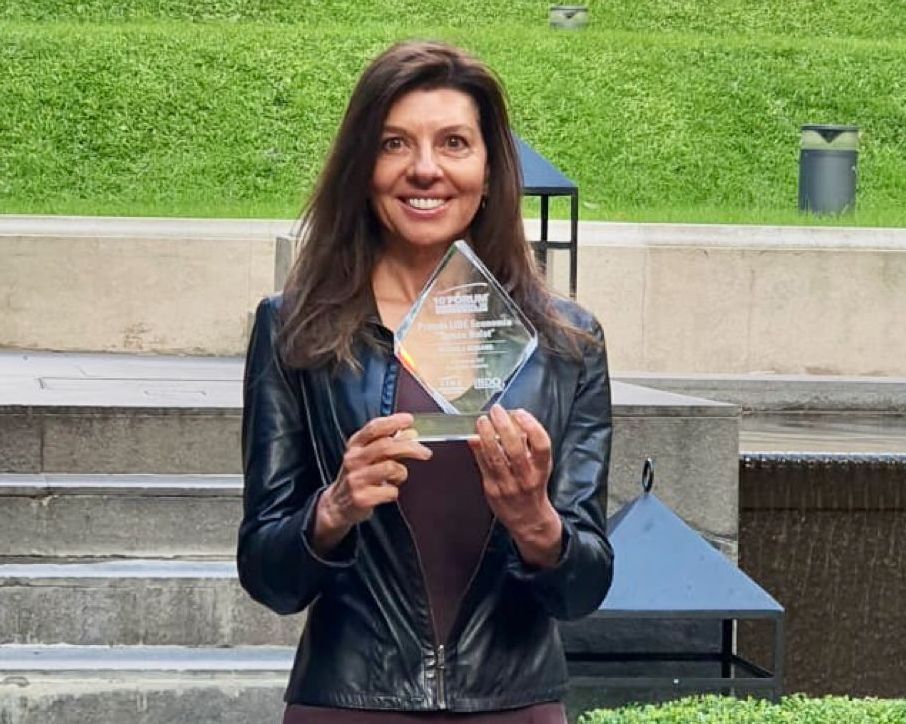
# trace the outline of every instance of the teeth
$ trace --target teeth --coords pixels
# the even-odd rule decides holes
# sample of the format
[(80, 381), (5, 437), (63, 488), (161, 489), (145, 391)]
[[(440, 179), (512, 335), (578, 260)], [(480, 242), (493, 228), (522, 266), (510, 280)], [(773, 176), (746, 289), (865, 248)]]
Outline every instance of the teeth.
[(406, 200), (407, 204), (417, 209), (426, 210), (434, 209), (439, 207), (444, 204), (444, 199), (434, 198), (410, 198)]

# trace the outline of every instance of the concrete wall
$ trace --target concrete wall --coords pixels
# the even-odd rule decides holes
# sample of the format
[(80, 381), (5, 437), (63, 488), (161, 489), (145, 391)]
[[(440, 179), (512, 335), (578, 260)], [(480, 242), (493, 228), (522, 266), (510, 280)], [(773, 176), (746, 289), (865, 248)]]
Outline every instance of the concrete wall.
[[(906, 336), (902, 332), (902, 320), (906, 318), (906, 230), (605, 224), (594, 224), (582, 228), (578, 262), (578, 299), (598, 315), (608, 332), (613, 369), (652, 372), (739, 373), (906, 376)], [(550, 263), (551, 278), (559, 289), (567, 289), (568, 254), (556, 251)]]
[[(899, 326), (906, 315), (906, 230), (697, 226), (583, 223), (580, 228), (578, 299), (601, 318), (609, 337), (612, 368), (617, 371), (712, 373), (762, 373), (906, 376), (906, 337)], [(288, 231), (292, 222), (42, 218), (0, 217), (0, 348), (212, 354), (242, 354), (248, 327), (248, 315), (260, 297), (274, 290), (275, 268), (285, 265), (275, 237)], [(568, 259), (564, 252), (552, 252), (549, 271), (556, 286), (566, 290)], [(552, 238), (566, 238), (563, 223), (552, 223)]]
[(260, 298), (274, 289), (274, 236), (287, 228), (283, 222), (232, 222), (224, 224), (186, 220), (50, 219), (0, 220), (0, 347), (32, 349), (112, 351), (227, 355), (239, 353), (246, 345), (249, 311)]
[(738, 552), (738, 480), (739, 408), (734, 405), (660, 391), (614, 381), (613, 386), (614, 437), (609, 480), (608, 516), (641, 494), (641, 475), (643, 462), (649, 456), (655, 461), (655, 492), (662, 501), (734, 561)]

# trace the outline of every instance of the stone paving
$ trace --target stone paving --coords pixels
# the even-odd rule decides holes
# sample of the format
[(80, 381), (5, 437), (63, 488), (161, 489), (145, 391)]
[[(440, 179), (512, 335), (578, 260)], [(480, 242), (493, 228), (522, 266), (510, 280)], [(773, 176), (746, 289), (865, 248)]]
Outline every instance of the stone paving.
[[(0, 350), (0, 406), (113, 407), (241, 408), (241, 384), (245, 359), (238, 357), (207, 357), (37, 352)], [(709, 406), (708, 402), (679, 394), (614, 381), (614, 403), (620, 405), (663, 406), (681, 411), (686, 406)]]
[(241, 381), (244, 365), (243, 358), (193, 357), (12, 351), (0, 351), (0, 406), (185, 407), (241, 408)]

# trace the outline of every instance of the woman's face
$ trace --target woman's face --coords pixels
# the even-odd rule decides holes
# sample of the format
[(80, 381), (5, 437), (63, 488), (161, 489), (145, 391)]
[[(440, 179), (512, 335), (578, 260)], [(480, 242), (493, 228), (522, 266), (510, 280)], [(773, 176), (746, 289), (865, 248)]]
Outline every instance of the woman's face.
[(441, 88), (433, 90), (414, 90), (400, 97), (391, 107), (385, 120), (380, 147), (371, 182), (371, 204), (382, 226), (384, 241), (389, 244), (400, 244), (422, 249), (448, 244), (464, 236), (478, 209), (485, 191), (487, 174), (487, 152), (481, 132), (478, 107), (470, 95), (457, 90)]

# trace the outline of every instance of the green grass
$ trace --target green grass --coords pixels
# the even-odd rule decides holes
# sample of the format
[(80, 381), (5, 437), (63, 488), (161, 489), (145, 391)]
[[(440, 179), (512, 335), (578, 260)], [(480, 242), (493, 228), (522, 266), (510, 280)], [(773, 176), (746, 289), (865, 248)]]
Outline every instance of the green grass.
[(906, 721), (906, 700), (854, 700), (842, 697), (831, 697), (820, 699), (810, 699), (800, 696), (786, 697), (777, 705), (760, 699), (738, 700), (727, 697), (709, 696), (685, 699), (657, 706), (642, 706), (628, 707), (617, 710), (600, 710), (586, 713), (579, 718), (578, 724), (711, 724), (899, 724)]
[[(855, 123), (863, 128), (858, 211), (854, 216), (818, 222), (906, 227), (906, 41), (897, 38), (906, 16), (893, 2), (819, 3), (678, 2), (592, 3), (593, 26), (580, 33), (550, 31), (545, 24), (547, 3), (490, 1), (479, 21), (469, 21), (477, 4), (428, 1), (421, 3), (205, 0), (195, 3), (167, 0), (126, 2), (40, 0), (28, 3), (0, 2), (0, 213), (294, 217), (316, 177), (356, 77), (371, 57), (396, 39), (437, 36), (471, 48), (496, 68), (509, 90), (516, 130), (580, 185), (583, 219), (763, 223), (814, 223), (796, 212), (799, 125), (809, 122)], [(816, 33), (795, 35), (802, 17), (815, 21)]]
[[(359, 28), (364, 25), (405, 24), (412, 28), (437, 26), (473, 28), (477, 25), (533, 27), (546, 23), (549, 2), (538, 0), (484, 0), (480, 3), (449, 0), (358, 0), (351, 2), (316, 0), (81, 0), (0, 0), (0, 19), (23, 20), (72, 20), (84, 22), (124, 22), (153, 19), (297, 24), (301, 26), (332, 24)], [(695, 32), (718, 37), (725, 34), (770, 34), (797, 37), (849, 37), (882, 39), (906, 36), (906, 14), (897, 0), (786, 0), (782, 2), (754, 2), (747, 0), (634, 0), (627, 2), (588, 0), (592, 22), (595, 28), (636, 32)]]

